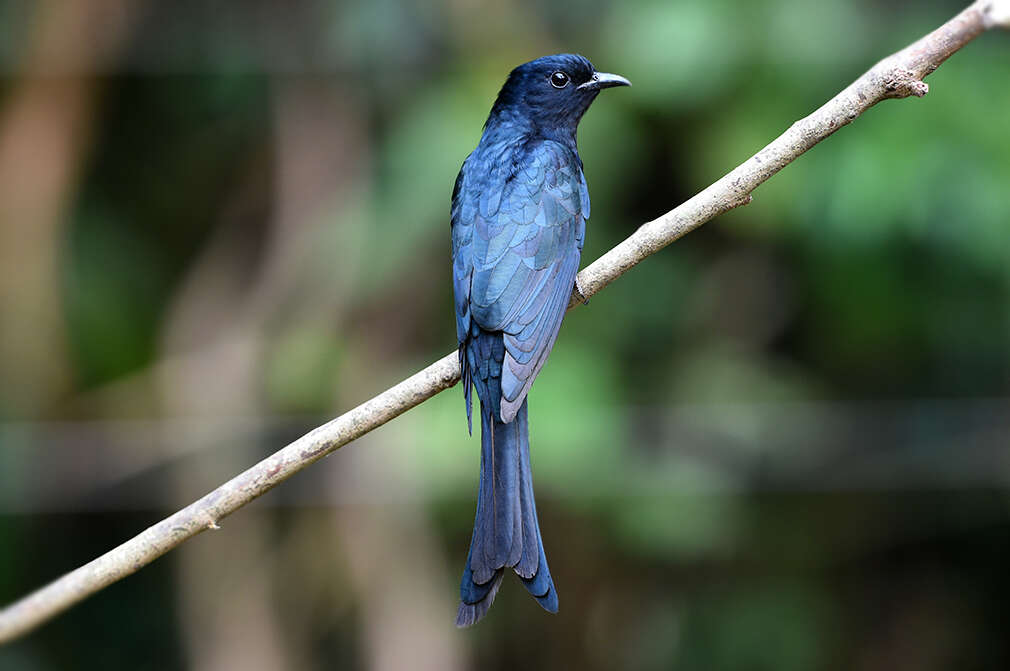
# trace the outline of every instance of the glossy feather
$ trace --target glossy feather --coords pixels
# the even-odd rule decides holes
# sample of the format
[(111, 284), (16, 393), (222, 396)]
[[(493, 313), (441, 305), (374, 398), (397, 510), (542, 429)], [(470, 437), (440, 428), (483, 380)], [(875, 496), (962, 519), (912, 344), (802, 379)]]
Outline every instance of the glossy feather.
[[(461, 581), (457, 626), (471, 626), (485, 615), (499, 589), (506, 568), (514, 570), (532, 596), (548, 611), (557, 612), (558, 599), (541, 538), (533, 489), (529, 446), (528, 393), (555, 343), (575, 283), (590, 209), (588, 192), (575, 142), (577, 123), (599, 91), (594, 67), (581, 56), (559, 55), (533, 61), (513, 70), (498, 96), (478, 146), (465, 161), (456, 180), (452, 200), (452, 271), (459, 354), (468, 426), (472, 432), (473, 415), (472, 390), (480, 401), (481, 461), (477, 508), (468, 556)], [(551, 85), (553, 75), (561, 69), (571, 78), (571, 88)]]

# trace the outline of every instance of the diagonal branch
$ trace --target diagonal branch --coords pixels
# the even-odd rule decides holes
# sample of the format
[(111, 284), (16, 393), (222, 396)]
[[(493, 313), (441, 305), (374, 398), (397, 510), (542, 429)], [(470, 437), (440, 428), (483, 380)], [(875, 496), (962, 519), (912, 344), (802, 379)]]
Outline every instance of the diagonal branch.
[[(1010, 0), (977, 0), (954, 18), (906, 48), (882, 60), (816, 111), (793, 124), (789, 129), (733, 171), (667, 214), (641, 226), (635, 233), (579, 273), (571, 306), (589, 298), (648, 256), (720, 214), (750, 202), (752, 191), (796, 158), (883, 99), (926, 95), (929, 87), (921, 80), (972, 39), (991, 27), (1010, 28)], [(457, 355), (453, 352), (388, 390), (309, 433), (214, 490), (197, 501), (98, 558), (1, 610), (0, 615), (0, 645), (28, 632), (87, 597), (134, 572), (205, 529), (216, 529), (219, 521), (309, 465), (459, 382)]]

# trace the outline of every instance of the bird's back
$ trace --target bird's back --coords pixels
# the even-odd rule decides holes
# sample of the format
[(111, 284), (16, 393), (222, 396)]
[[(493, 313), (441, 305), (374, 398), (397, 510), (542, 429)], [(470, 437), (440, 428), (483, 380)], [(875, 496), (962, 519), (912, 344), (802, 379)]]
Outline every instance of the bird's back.
[[(483, 404), (495, 409), (501, 419), (511, 421), (552, 347), (571, 294), (583, 242), (589, 201), (580, 161), (573, 147), (549, 138), (521, 136), (497, 140), (486, 131), (484, 139), (462, 166), (454, 194), (452, 210), (453, 269), (458, 338), (464, 375), (474, 382)], [(485, 358), (492, 344), (478, 345), (483, 333), (492, 334), (505, 344), (500, 363)]]

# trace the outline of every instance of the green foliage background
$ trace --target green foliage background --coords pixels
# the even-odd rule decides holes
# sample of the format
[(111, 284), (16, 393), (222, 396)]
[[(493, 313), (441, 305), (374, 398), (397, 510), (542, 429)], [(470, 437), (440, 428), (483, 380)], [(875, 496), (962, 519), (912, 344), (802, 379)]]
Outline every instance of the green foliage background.
[[(469, 538), (478, 461), (477, 438), (467, 438), (459, 389), (441, 395), (294, 479), (195, 541), (0, 652), (1, 669), (352, 668), (891, 669), (1006, 668), (1010, 653), (1000, 621), (1010, 592), (1010, 451), (1010, 36), (982, 35), (928, 78), (929, 96), (877, 106), (761, 186), (752, 205), (722, 216), (639, 266), (568, 317), (555, 351), (530, 397), (540, 519), (563, 610), (547, 617), (508, 580), (488, 620), (470, 632), (451, 629), (456, 585)], [(635, 86), (602, 94), (581, 125), (579, 143), (593, 200), (584, 263), (730, 170), (872, 65), (961, 10), (959, 2), (660, 1), (561, 3), (319, 0), (299, 3), (0, 2), (0, 246), (0, 443), (0, 603), (8, 601), (105, 551), (310, 428), (386, 388), (454, 347), (448, 260), (448, 199), (458, 166), (475, 144), (490, 104), (510, 67), (545, 53), (576, 50)], [(56, 191), (33, 188), (55, 174), (49, 164), (68, 168)]]

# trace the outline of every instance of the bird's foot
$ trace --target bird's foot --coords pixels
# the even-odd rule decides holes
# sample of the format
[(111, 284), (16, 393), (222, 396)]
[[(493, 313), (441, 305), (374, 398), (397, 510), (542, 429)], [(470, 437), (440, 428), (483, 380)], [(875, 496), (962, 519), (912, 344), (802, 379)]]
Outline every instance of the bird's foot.
[(576, 276), (573, 290), (575, 299), (580, 303), (588, 306), (589, 298), (587, 297), (582, 289), (578, 276)]

